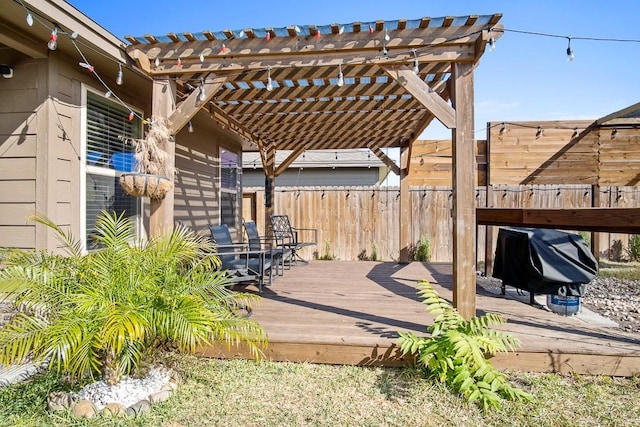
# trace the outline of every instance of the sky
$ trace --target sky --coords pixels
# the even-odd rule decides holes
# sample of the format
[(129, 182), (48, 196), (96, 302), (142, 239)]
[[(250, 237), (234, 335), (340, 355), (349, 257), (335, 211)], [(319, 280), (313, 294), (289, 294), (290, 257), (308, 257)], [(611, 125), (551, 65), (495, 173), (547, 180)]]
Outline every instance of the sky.
[[(295, 25), (320, 25), (429, 17), (477, 15), (503, 13), (502, 23), (507, 31), (496, 41), (494, 52), (486, 51), (475, 71), (475, 138), (485, 139), (487, 122), (546, 120), (593, 120), (640, 102), (640, 43), (572, 39), (571, 44), (576, 59), (567, 61), (567, 37), (622, 39), (640, 39), (639, 23), (640, 0), (613, 0), (605, 1), (583, 0), (521, 0), (501, 1), (443, 0), (438, 2), (423, 0), (354, 1), (350, 0), (295, 1), (285, 0), (218, 2), (211, 0), (192, 0), (181, 2), (164, 0), (124, 1), (68, 0), (71, 4), (122, 40), (125, 35), (141, 36), (145, 34), (164, 35), (170, 32), (194, 32), (213, 30), (276, 27)], [(435, 120), (421, 135), (421, 139), (449, 139), (452, 134)], [(554, 34), (561, 37), (522, 34), (514, 31)]]
[[(445, 0), (438, 2), (419, 0), (362, 1), (342, 0), (302, 1), (283, 0), (226, 2), (207, 0), (172, 1), (70, 0), (71, 4), (122, 40), (127, 35), (164, 35), (170, 32), (195, 32), (213, 30), (276, 27), (295, 25), (315, 25), (431, 17), (502, 13), (501, 22), (507, 31), (496, 42), (494, 52), (485, 52), (475, 72), (475, 138), (486, 138), (486, 122), (493, 121), (596, 119), (640, 101), (640, 43), (571, 40), (576, 59), (570, 62), (566, 60), (567, 37), (579, 37), (625, 39), (640, 39), (637, 17), (640, 13), (640, 0), (610, 0), (605, 2), (589, 0), (522, 0), (500, 1)], [(425, 139), (450, 138), (450, 132), (435, 121), (420, 138)], [(516, 33), (507, 30), (525, 31), (558, 35), (564, 37), (549, 37)]]

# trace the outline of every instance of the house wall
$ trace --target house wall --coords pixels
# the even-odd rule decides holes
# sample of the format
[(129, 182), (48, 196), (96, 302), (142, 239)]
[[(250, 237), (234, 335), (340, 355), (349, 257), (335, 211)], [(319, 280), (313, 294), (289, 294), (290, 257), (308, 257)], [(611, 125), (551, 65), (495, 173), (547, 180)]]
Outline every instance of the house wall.
[(10, 49), (0, 49), (0, 63), (11, 63), (14, 68), (14, 76), (10, 79), (0, 78), (0, 143), (0, 246), (27, 248), (35, 247), (36, 239), (35, 225), (25, 218), (36, 210), (37, 148), (38, 144), (37, 133), (39, 122), (38, 110), (45, 95), (39, 80), (46, 76), (46, 62), (41, 60), (32, 60)]
[[(0, 62), (12, 64), (14, 71), (13, 79), (0, 79), (0, 155), (0, 247), (30, 248), (54, 250), (60, 245), (52, 232), (43, 226), (35, 224), (26, 218), (36, 212), (44, 214), (79, 238), (81, 221), (80, 213), (83, 200), (81, 185), (81, 168), (82, 150), (81, 135), (83, 86), (104, 92), (102, 85), (96, 81), (94, 76), (77, 66), (77, 58), (70, 57), (59, 51), (50, 52), (48, 59), (32, 59), (6, 47), (0, 51)], [(149, 111), (150, 89), (139, 88), (140, 79), (130, 78), (130, 83), (121, 87), (112, 88), (124, 102), (145, 112)]]
[[(346, 185), (361, 186), (365, 186), (376, 185), (380, 179), (380, 169), (376, 167), (369, 168), (357, 167), (338, 167), (334, 169), (326, 168), (289, 168), (276, 178), (276, 186), (280, 187), (311, 186), (342, 186)], [(264, 186), (265, 176), (262, 168), (252, 169), (251, 163), (243, 169), (243, 186), (250, 187)]]
[[(240, 160), (241, 156), (241, 148), (235, 138), (215, 125), (212, 119), (204, 112), (200, 112), (192, 120), (194, 132), (189, 134), (186, 127), (180, 131), (176, 137), (176, 155), (175, 164), (177, 172), (175, 182), (174, 220), (204, 234), (209, 234), (209, 224), (220, 224), (220, 148), (237, 152)], [(242, 208), (242, 196), (240, 186), (238, 192), (238, 208), (236, 212), (236, 224), (241, 224)], [(240, 230), (230, 230), (235, 232)]]

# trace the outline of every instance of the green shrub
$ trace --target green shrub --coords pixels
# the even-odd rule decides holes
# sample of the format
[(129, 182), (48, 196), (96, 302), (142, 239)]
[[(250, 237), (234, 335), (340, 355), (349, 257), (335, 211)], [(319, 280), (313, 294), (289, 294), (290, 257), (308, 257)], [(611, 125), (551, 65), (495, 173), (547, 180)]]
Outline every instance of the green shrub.
[(6, 267), (0, 274), (0, 294), (20, 308), (20, 312), (0, 331), (0, 364), (23, 363), (27, 358), (46, 363), (49, 369), (67, 374), (80, 380), (100, 374), (107, 383), (114, 384), (137, 368), (143, 355), (158, 342), (170, 343), (187, 352), (194, 352), (200, 345), (212, 345), (217, 341), (235, 342), (244, 340), (257, 356), (260, 352), (259, 347), (267, 341), (264, 332), (258, 324), (236, 315), (234, 308), (256, 301), (256, 297), (231, 292), (223, 272), (218, 271), (219, 260), (209, 240), (179, 226), (170, 233), (148, 241), (137, 241), (132, 222), (121, 215), (103, 213), (96, 222), (95, 241), (102, 249), (84, 255), (82, 245), (44, 216), (34, 216), (36, 221), (54, 230), (66, 249), (66, 256), (45, 252), (11, 250), (5, 260)]
[(630, 235), (629, 237), (627, 253), (628, 257), (631, 261), (640, 261), (640, 235)]
[(447, 384), (451, 389), (465, 397), (470, 402), (477, 402), (485, 412), (491, 407), (499, 408), (501, 399), (514, 400), (531, 400), (531, 396), (522, 390), (511, 385), (504, 374), (493, 367), (486, 357), (499, 352), (514, 351), (520, 344), (518, 339), (506, 333), (489, 329), (491, 325), (505, 323), (501, 316), (491, 313), (465, 320), (449, 302), (440, 297), (428, 281), (421, 280), (418, 284), (418, 292), (429, 312), (436, 315), (434, 322), (427, 330), (432, 335), (427, 337), (418, 337), (410, 332), (399, 332), (402, 353), (414, 355), (419, 366), (423, 367), (427, 375)]
[(318, 258), (320, 260), (335, 260), (336, 256), (332, 253), (331, 248), (329, 241), (325, 241), (324, 246), (324, 251), (323, 255)]
[(415, 256), (416, 261), (426, 262), (430, 261), (431, 258), (430, 241), (427, 235), (423, 235), (420, 239), (417, 246)]
[(378, 247), (376, 242), (373, 242), (372, 245), (372, 252), (370, 258), (371, 261), (377, 261), (378, 259)]

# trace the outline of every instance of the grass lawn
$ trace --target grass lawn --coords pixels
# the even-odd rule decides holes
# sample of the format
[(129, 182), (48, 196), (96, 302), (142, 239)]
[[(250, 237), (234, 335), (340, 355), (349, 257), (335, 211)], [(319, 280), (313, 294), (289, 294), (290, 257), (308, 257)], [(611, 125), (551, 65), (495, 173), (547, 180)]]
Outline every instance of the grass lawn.
[(218, 360), (171, 354), (165, 360), (182, 373), (184, 383), (170, 400), (154, 406), (150, 412), (137, 419), (110, 419), (76, 420), (66, 413), (46, 413), (45, 400), (49, 391), (60, 389), (57, 378), (51, 374), (32, 379), (27, 383), (0, 390), (0, 426), (90, 425), (155, 426), (368, 426), (396, 425), (401, 426), (477, 426), (481, 425), (582, 426), (636, 426), (640, 424), (640, 379), (540, 374), (512, 374), (511, 378), (518, 385), (533, 394), (535, 400), (530, 403), (504, 402), (503, 408), (484, 415), (478, 408), (451, 394), (443, 385), (421, 378), (417, 371), (410, 369), (372, 368), (232, 360)]

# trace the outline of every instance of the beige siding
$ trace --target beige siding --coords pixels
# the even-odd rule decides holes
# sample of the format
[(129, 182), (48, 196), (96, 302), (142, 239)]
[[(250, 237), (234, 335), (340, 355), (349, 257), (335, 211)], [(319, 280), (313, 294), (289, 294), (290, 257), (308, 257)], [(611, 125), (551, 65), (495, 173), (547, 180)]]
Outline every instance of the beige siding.
[(215, 136), (206, 120), (194, 121), (195, 132), (191, 134), (184, 130), (178, 134), (176, 139), (175, 164), (177, 172), (175, 179), (174, 220), (187, 226), (204, 233), (208, 232), (208, 224), (219, 224), (219, 169), (218, 144)]
[(35, 112), (39, 104), (37, 86), (38, 64), (31, 62), (14, 65), (14, 78), (0, 80), (0, 150), (0, 247), (30, 248), (35, 246), (35, 226), (27, 221), (27, 216), (34, 212), (36, 196), (36, 127), (37, 121)]

